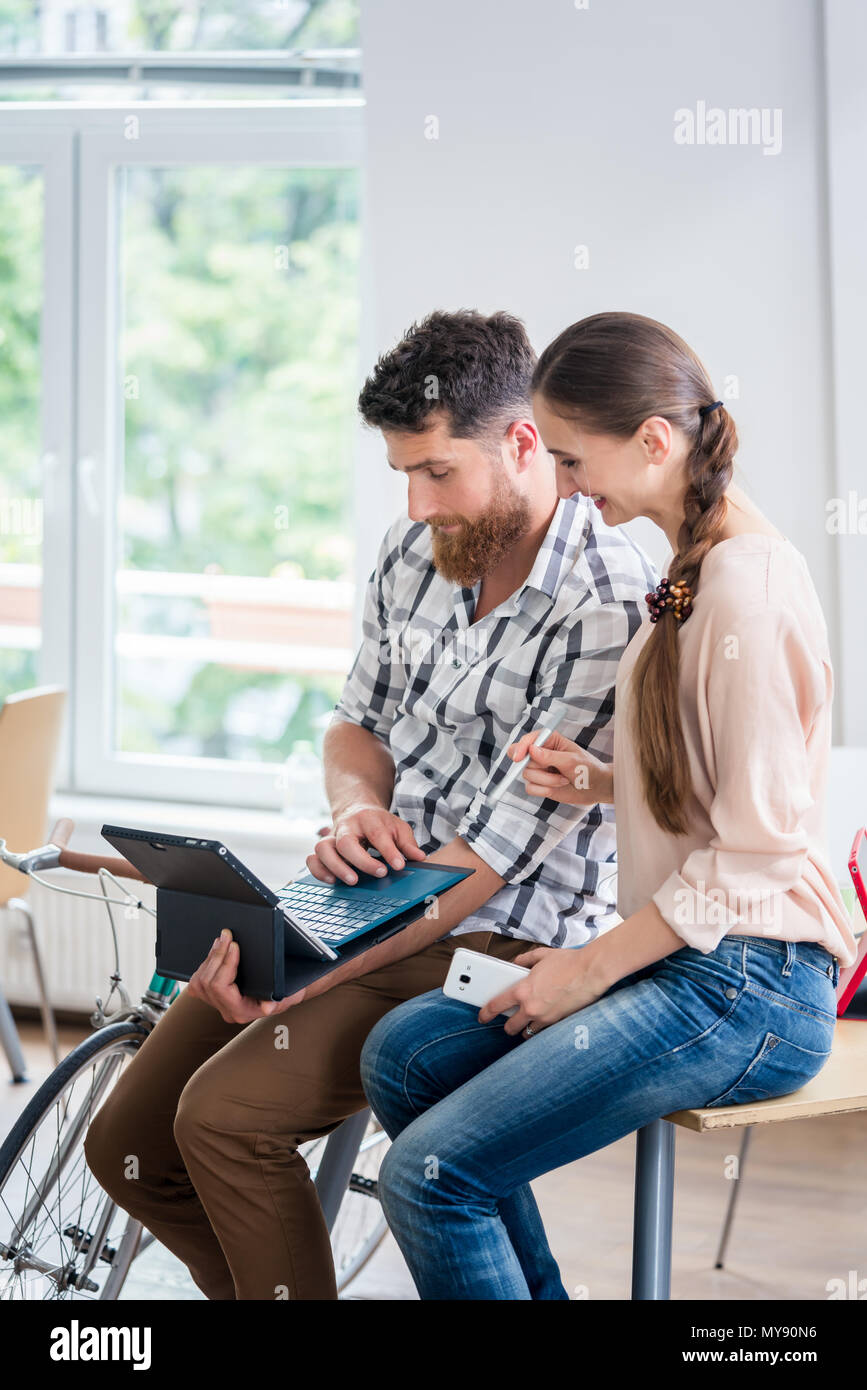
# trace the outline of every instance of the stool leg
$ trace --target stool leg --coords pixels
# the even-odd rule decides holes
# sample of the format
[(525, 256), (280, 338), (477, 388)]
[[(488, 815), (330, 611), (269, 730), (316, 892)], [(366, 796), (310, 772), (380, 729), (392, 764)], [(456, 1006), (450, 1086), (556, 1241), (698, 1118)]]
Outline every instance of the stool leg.
[(12, 1072), (12, 1080), (16, 1083), (23, 1083), (27, 1081), (26, 1066), (17, 1029), (10, 1009), (4, 994), (0, 991), (0, 1044), (5, 1052)]
[(349, 1117), (329, 1136), (317, 1173), (315, 1184), (329, 1233), (332, 1229), (348, 1186), (370, 1116), (370, 1110), (366, 1109)]
[(675, 1151), (675, 1125), (660, 1118), (637, 1132), (633, 1252), (632, 1300), (666, 1300), (670, 1298), (670, 1287)]
[(11, 898), (6, 907), (17, 909), (25, 916), (32, 953), (36, 977), (40, 998), (40, 1008), (44, 1031), (51, 1051), (54, 1067), (59, 1064), (60, 1058), (54, 1013), (47, 992), (41, 957), (35, 930), (33, 915), (27, 902), (20, 898)]
[(726, 1251), (731, 1230), (736, 1206), (744, 1173), (746, 1159), (752, 1134), (752, 1127), (748, 1126), (744, 1131), (738, 1160), (738, 1178), (732, 1182), (725, 1217), (715, 1264), (716, 1269), (723, 1268)]

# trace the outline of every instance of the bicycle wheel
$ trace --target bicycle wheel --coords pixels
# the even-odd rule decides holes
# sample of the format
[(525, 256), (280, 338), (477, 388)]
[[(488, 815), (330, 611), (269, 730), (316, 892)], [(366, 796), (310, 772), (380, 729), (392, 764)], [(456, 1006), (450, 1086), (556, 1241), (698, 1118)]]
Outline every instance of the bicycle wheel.
[(138, 1245), (141, 1225), (115, 1205), (89, 1170), (83, 1148), (88, 1126), (125, 1065), (148, 1035), (148, 1027), (132, 1019), (105, 1026), (66, 1056), (31, 1099), (0, 1148), (0, 1300), (115, 1299)]
[[(382, 1157), (388, 1144), (388, 1137), (371, 1119), (354, 1165), (354, 1169), (331, 1233), (331, 1240), (338, 1292), (346, 1287), (371, 1257), (386, 1233), (387, 1225), (378, 1202), (377, 1177)], [(299, 1152), (307, 1162), (314, 1180), (327, 1142), (326, 1136), (300, 1146)], [(152, 1233), (144, 1229), (135, 1254), (140, 1255), (157, 1242)]]
[[(389, 1143), (387, 1134), (380, 1128), (372, 1115), (354, 1165), (352, 1176), (331, 1231), (331, 1239), (338, 1293), (345, 1289), (371, 1257), (386, 1234), (387, 1224), (378, 1200), (377, 1179), (379, 1168)], [(307, 1163), (314, 1180), (327, 1142), (326, 1136), (299, 1147)]]

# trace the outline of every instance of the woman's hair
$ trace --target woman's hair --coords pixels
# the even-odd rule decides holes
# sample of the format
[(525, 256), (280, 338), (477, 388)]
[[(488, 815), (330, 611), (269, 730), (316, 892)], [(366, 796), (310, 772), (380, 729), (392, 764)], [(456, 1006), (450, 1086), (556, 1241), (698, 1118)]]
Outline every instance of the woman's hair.
[[(605, 312), (588, 317), (564, 330), (541, 354), (531, 384), (555, 413), (596, 433), (630, 439), (647, 418), (660, 415), (682, 431), (688, 444), (685, 520), (668, 573), (670, 584), (685, 583), (696, 593), (703, 558), (720, 537), (727, 506), (724, 495), (731, 478), (738, 441), (735, 425), (724, 406), (702, 415), (699, 409), (714, 402), (713, 387), (699, 358), (675, 332), (653, 319), (625, 312)], [(692, 793), (692, 782), (679, 711), (678, 652), (678, 622), (669, 608), (663, 611), (636, 662), (632, 678), (635, 695), (632, 707), (644, 794), (654, 818), (663, 829), (678, 835), (687, 832), (685, 808)]]

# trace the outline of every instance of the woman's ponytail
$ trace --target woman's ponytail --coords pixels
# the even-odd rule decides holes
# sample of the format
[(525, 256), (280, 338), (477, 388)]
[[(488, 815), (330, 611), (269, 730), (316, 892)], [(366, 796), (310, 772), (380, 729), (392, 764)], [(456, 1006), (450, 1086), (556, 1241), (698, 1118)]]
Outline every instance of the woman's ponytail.
[[(603, 312), (568, 327), (541, 355), (531, 384), (560, 415), (573, 416), (593, 432), (628, 438), (652, 415), (664, 416), (684, 433), (691, 448), (687, 458), (688, 485), (684, 497), (685, 520), (668, 574), (670, 584), (685, 583), (696, 593), (703, 559), (720, 537), (726, 513), (725, 493), (729, 485), (738, 441), (735, 425), (725, 406), (714, 402), (711, 384), (703, 365), (684, 341), (664, 325), (640, 315)], [(687, 827), (686, 805), (692, 793), (692, 778), (680, 718), (679, 687), (679, 624), (671, 609), (664, 609), (639, 655), (632, 673), (634, 731), (646, 801), (659, 826), (673, 834), (684, 834)]]

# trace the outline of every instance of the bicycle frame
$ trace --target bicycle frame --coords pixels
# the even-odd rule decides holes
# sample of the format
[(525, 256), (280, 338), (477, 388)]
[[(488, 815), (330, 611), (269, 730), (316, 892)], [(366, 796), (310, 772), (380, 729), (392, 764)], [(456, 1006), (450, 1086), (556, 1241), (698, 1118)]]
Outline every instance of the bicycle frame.
[[(130, 906), (135, 897), (113, 898), (106, 896), (104, 878), (112, 879), (121, 894), (126, 891), (114, 876), (148, 884), (142, 873), (122, 857), (90, 855), (70, 851), (66, 845), (74, 826), (68, 818), (57, 821), (48, 844), (24, 853), (11, 852), (0, 837), (0, 860), (52, 890), (103, 902), (108, 912), (115, 948), (115, 967), (109, 999), (117, 988), (122, 1007), (107, 1015), (99, 995), (90, 1021), (95, 1032), (112, 1024), (134, 1020), (151, 1029), (180, 992), (180, 983), (154, 972), (138, 1006), (133, 1004), (122, 984), (117, 937), (111, 906)], [(334, 1229), (343, 1198), (349, 1193), (377, 1199), (376, 1179), (352, 1172), (358, 1154), (377, 1148), (387, 1137), (381, 1131), (364, 1141), (364, 1135), (371, 1113), (367, 1109), (349, 1117), (327, 1137), (314, 1180), (329, 1233)], [(117, 1298), (132, 1261), (155, 1241), (155, 1237), (131, 1216), (127, 1224), (102, 1292), (102, 1298)], [(386, 1233), (382, 1214), (340, 1266), (344, 1281), (353, 1278)], [(92, 1095), (86, 1108), (76, 1116), (48, 1170), (44, 1186), (49, 1189), (81, 1138), (82, 1127), (92, 1107)], [(58, 867), (99, 876), (102, 895), (62, 887), (41, 878), (39, 871)], [(91, 1236), (86, 1260), (76, 1275), (86, 1280), (97, 1259), (116, 1208), (108, 1198), (97, 1229)], [(29, 1201), (19, 1221), (19, 1228), (26, 1228), (41, 1200), (41, 1188)], [(114, 1066), (107, 1066), (99, 1076), (97, 1095), (101, 1096), (113, 1078)], [(155, 910), (139, 901), (136, 906), (155, 918)], [(39, 1268), (33, 1260), (29, 1268)]]
[[(51, 891), (65, 892), (103, 902), (108, 911), (113, 934), (114, 925), (110, 909), (112, 905), (128, 907), (131, 900), (108, 899), (103, 889), (102, 896), (62, 888), (41, 878), (37, 871), (59, 867), (100, 877), (105, 875), (114, 881), (117, 876), (148, 884), (141, 872), (122, 857), (114, 855), (101, 856), (69, 851), (67, 843), (74, 827), (71, 820), (62, 817), (53, 827), (50, 842), (36, 849), (20, 853), (8, 850), (5, 839), (0, 838), (0, 861), (39, 882)], [(139, 1009), (134, 1007), (122, 985), (115, 937), (116, 970), (112, 978), (112, 989), (117, 988), (122, 1000), (121, 1008), (109, 1016), (104, 1013), (101, 999), (97, 997), (97, 1007), (91, 1018), (94, 1028), (105, 1026), (108, 1022), (119, 1021), (129, 1012), (144, 1013), (145, 1018), (153, 1024), (181, 990), (178, 982), (154, 973), (143, 995)], [(134, 905), (155, 916), (154, 911), (139, 901)]]

